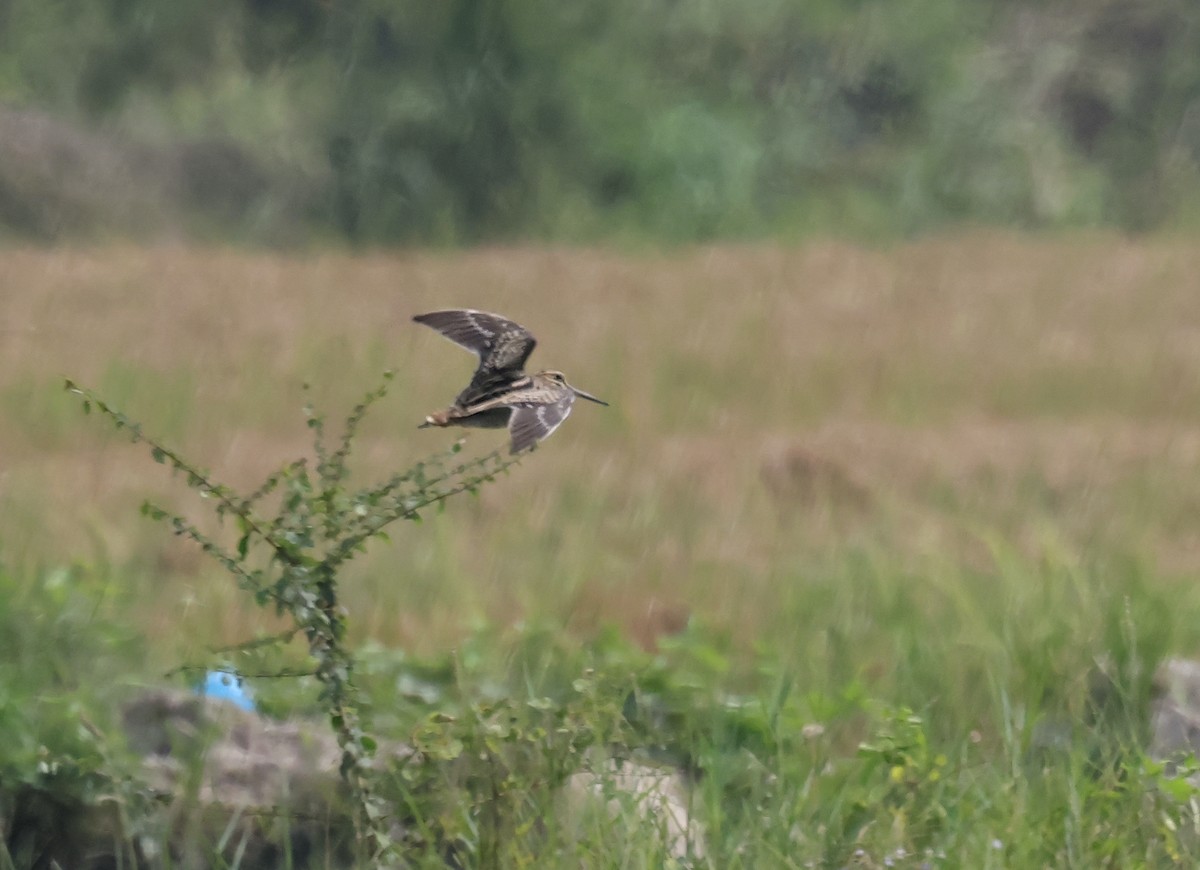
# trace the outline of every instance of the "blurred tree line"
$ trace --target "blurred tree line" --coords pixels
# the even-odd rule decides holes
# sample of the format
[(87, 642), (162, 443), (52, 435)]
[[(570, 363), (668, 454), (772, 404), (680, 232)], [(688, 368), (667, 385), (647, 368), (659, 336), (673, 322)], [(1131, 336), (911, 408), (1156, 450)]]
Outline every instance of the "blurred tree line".
[[(122, 190), (156, 180), (219, 235), (263, 236), (285, 216), (312, 235), (375, 243), (403, 241), (453, 243), (516, 238), (694, 240), (819, 232), (895, 235), (965, 220), (1033, 228), (1110, 224), (1133, 230), (1195, 224), (1200, 216), (1200, 4), (1193, 0), (341, 0), (0, 0), (0, 222), (11, 232), (55, 233), (78, 208), (67, 198), (58, 219), (38, 228), (38, 208), (57, 178), (95, 182), (97, 171), (70, 173), (63, 168), (127, 146), (135, 156), (109, 155), (133, 175)], [(60, 146), (58, 163), (38, 171), (22, 167), (20, 142), (32, 109), (102, 138)]]

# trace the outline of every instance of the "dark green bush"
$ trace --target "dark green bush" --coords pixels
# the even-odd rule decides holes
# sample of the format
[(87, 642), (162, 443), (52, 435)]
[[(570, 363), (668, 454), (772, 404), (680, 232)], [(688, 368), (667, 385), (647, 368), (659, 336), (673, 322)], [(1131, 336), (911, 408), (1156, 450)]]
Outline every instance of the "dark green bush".
[[(92, 0), (70, 5), (11, 0), (0, 8), (0, 100), (37, 107), (192, 153), (197, 147), (229, 164), (182, 165), (163, 182), (206, 234), (298, 238), (298, 227), (361, 242), (456, 243), (532, 236), (568, 240), (619, 238), (680, 241), (807, 232), (907, 233), (961, 220), (1038, 228), (1106, 224), (1137, 230), (1193, 220), (1200, 183), (1200, 130), (1194, 98), (1200, 87), (1200, 7), (1184, 0), (1023, 3), (910, 0), (883, 2), (648, 4), (626, 0), (561, 4), (544, 0), (342, 1), (337, 2)], [(3, 209), (5, 223), (17, 231), (46, 233), (22, 222), (37, 209), (12, 202)]]

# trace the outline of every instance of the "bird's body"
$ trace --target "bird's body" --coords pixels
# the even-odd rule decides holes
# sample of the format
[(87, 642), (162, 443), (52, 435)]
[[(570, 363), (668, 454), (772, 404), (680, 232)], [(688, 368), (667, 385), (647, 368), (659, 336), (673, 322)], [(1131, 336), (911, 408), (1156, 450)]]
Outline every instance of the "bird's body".
[(549, 370), (527, 375), (522, 369), (536, 345), (536, 339), (523, 327), (498, 315), (468, 309), (457, 309), (433, 312), (416, 316), (414, 320), (430, 327), (457, 344), (477, 354), (481, 361), (471, 381), (448, 409), (428, 415), (422, 426), (457, 426), (487, 428), (510, 428), (511, 452), (515, 454), (532, 447), (552, 433), (566, 419), (577, 396), (603, 405), (607, 403), (568, 384), (561, 372)]

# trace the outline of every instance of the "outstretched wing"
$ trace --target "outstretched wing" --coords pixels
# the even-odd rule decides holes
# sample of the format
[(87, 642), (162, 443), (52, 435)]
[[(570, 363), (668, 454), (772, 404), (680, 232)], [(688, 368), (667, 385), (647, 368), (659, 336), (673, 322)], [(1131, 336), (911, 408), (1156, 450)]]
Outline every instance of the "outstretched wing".
[(471, 384), (493, 380), (496, 375), (519, 374), (536, 345), (536, 340), (524, 327), (499, 315), (468, 309), (452, 309), (432, 312), (415, 316), (414, 321), (433, 328), (445, 337), (479, 356), (480, 363)]
[(554, 432), (569, 415), (575, 398), (574, 394), (568, 391), (555, 402), (547, 404), (528, 404), (514, 403), (509, 425), (511, 440), (511, 453), (516, 454), (528, 449)]

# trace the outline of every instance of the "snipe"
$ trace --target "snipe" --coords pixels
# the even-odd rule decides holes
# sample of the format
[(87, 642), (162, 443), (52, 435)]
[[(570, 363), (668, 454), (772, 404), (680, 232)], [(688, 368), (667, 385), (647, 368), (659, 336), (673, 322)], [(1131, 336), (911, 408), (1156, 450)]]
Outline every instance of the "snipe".
[(554, 432), (569, 415), (576, 396), (603, 405), (609, 404), (569, 384), (561, 372), (549, 370), (527, 375), (522, 369), (537, 344), (533, 335), (522, 326), (498, 315), (469, 309), (452, 309), (417, 315), (412, 319), (433, 329), (462, 347), (478, 355), (480, 362), (469, 384), (446, 410), (430, 414), (419, 428), (454, 426), (509, 429), (513, 454), (529, 449)]

